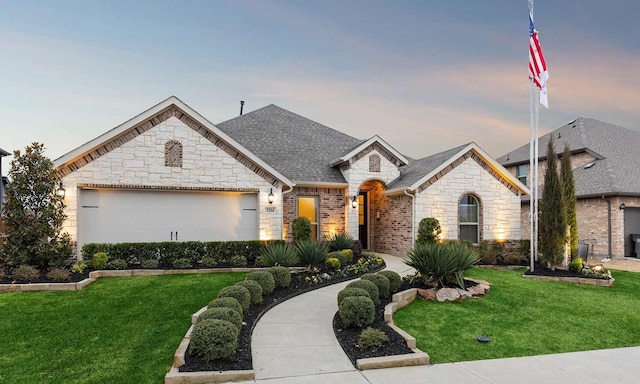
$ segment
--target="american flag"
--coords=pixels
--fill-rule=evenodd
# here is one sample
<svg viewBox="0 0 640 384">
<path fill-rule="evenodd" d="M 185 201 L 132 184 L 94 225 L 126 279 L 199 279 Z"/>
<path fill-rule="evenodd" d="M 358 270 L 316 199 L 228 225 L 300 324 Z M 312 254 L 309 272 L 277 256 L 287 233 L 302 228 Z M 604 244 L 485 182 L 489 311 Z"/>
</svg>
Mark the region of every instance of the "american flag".
<svg viewBox="0 0 640 384">
<path fill-rule="evenodd" d="M 545 61 L 538 37 L 538 31 L 534 28 L 532 12 L 529 13 L 530 33 L 529 60 L 529 76 L 540 90 L 540 103 L 548 109 L 548 103 L 546 82 L 549 77 Z"/>
</svg>

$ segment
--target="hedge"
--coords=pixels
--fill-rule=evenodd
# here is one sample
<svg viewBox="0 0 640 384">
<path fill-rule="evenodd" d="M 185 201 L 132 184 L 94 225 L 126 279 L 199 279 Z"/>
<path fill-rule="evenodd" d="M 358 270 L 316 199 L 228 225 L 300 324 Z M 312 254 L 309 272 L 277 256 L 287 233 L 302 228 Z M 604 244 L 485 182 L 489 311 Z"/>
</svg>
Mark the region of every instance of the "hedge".
<svg viewBox="0 0 640 384">
<path fill-rule="evenodd" d="M 217 264 L 229 264 L 231 257 L 238 255 L 246 257 L 249 265 L 253 266 L 262 249 L 271 243 L 285 243 L 281 240 L 274 240 L 262 241 L 249 241 L 203 242 L 196 241 L 178 242 L 153 242 L 125 243 L 94 243 L 86 244 L 81 248 L 81 253 L 84 260 L 91 260 L 93 255 L 98 252 L 105 252 L 110 259 L 125 259 L 129 265 L 137 266 L 144 260 L 157 260 L 160 267 L 171 268 L 175 259 L 190 258 L 196 266 L 201 264 L 203 258 L 208 257 L 213 258 Z"/>
</svg>

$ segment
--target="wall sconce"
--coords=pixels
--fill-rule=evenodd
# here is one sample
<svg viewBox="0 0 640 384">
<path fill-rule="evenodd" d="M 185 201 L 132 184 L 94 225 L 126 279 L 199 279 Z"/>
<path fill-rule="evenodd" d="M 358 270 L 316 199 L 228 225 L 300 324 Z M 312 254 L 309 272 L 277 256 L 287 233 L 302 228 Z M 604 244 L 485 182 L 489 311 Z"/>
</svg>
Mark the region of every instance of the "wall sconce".
<svg viewBox="0 0 640 384">
<path fill-rule="evenodd" d="M 271 187 L 270 192 L 268 195 L 268 202 L 269 204 L 273 204 L 274 200 L 274 196 L 272 188 Z"/>
<path fill-rule="evenodd" d="M 60 181 L 58 187 L 55 193 L 63 199 L 65 198 L 66 192 L 66 191 L 63 186 L 62 181 Z"/>
<path fill-rule="evenodd" d="M 354 195 L 352 200 L 351 203 L 352 208 L 356 209 L 358 205 L 357 196 Z"/>
<path fill-rule="evenodd" d="M 624 210 L 626 208 L 626 204 L 624 202 L 620 204 L 619 209 L 620 210 Z"/>
</svg>

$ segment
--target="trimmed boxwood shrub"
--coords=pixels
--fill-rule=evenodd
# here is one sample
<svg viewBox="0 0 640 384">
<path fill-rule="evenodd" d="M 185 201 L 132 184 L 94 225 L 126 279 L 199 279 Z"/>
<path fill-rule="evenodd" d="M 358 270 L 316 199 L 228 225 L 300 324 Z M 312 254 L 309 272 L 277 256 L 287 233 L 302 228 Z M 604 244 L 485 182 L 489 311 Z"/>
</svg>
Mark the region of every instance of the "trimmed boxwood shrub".
<svg viewBox="0 0 640 384">
<path fill-rule="evenodd" d="M 326 268 L 331 269 L 339 269 L 341 266 L 340 260 L 336 258 L 332 257 L 328 257 L 325 263 Z"/>
<path fill-rule="evenodd" d="M 219 359 L 231 357 L 236 351 L 239 332 L 238 328 L 230 322 L 217 319 L 208 319 L 199 322 L 194 326 L 189 345 L 189 353 L 210 362 Z"/>
<path fill-rule="evenodd" d="M 381 330 L 372 327 L 368 327 L 361 332 L 358 343 L 359 348 L 364 349 L 371 350 L 375 350 L 381 347 L 385 343 L 389 340 L 386 334 Z"/>
<path fill-rule="evenodd" d="M 275 281 L 273 276 L 270 272 L 266 271 L 255 271 L 248 274 L 247 273 L 246 280 L 254 280 L 262 286 L 263 291 L 263 295 L 270 295 L 275 288 Z"/>
<path fill-rule="evenodd" d="M 199 315 L 196 321 L 196 324 L 201 321 L 208 319 L 217 319 L 227 321 L 231 323 L 235 326 L 240 330 L 242 326 L 242 318 L 241 314 L 230 308 L 224 307 L 216 307 L 208 309 Z"/>
<path fill-rule="evenodd" d="M 350 263 L 347 256 L 344 252 L 340 251 L 333 251 L 335 252 L 331 252 L 326 256 L 329 258 L 335 258 L 339 260 L 341 266 L 345 266 Z"/>
<path fill-rule="evenodd" d="M 344 249 L 340 251 L 346 256 L 347 260 L 347 263 L 349 263 L 353 262 L 354 255 L 354 251 L 351 249 Z"/>
<path fill-rule="evenodd" d="M 378 274 L 367 273 L 361 276 L 361 280 L 368 280 L 374 283 L 378 288 L 379 292 L 379 296 L 383 298 L 388 298 L 390 295 L 390 284 L 388 278 L 382 275 Z"/>
<path fill-rule="evenodd" d="M 275 285 L 278 287 L 284 288 L 289 286 L 291 282 L 291 274 L 288 268 L 281 266 L 276 266 L 269 269 L 269 273 L 271 273 L 274 279 Z"/>
<path fill-rule="evenodd" d="M 338 305 L 342 302 L 341 301 L 347 297 L 361 296 L 370 298 L 370 296 L 368 292 L 361 288 L 345 288 L 338 293 L 337 299 Z"/>
<path fill-rule="evenodd" d="M 241 286 L 242 286 L 248 289 L 250 293 L 251 298 L 250 299 L 252 305 L 256 305 L 262 303 L 263 299 L 263 290 L 261 285 L 255 281 L 251 280 L 243 280 L 235 284 Z"/>
<path fill-rule="evenodd" d="M 251 296 L 249 290 L 245 287 L 235 285 L 233 286 L 228 286 L 221 289 L 218 294 L 218 298 L 228 297 L 232 297 L 236 299 L 240 304 L 245 312 L 249 309 L 251 302 Z"/>
<path fill-rule="evenodd" d="M 393 271 L 389 270 L 384 270 L 377 273 L 378 274 L 384 276 L 389 280 L 389 288 L 390 294 L 397 293 L 400 289 L 402 285 L 402 279 L 399 274 Z"/>
<path fill-rule="evenodd" d="M 232 309 L 239 313 L 243 317 L 243 309 L 237 299 L 233 297 L 222 297 L 213 300 L 208 304 L 208 308 L 214 308 L 223 307 Z"/>
<path fill-rule="evenodd" d="M 93 253 L 92 260 L 93 268 L 96 269 L 105 269 L 107 265 L 108 259 L 109 259 L 106 253 L 102 252 L 98 252 L 94 254 Z"/>
<path fill-rule="evenodd" d="M 339 314 L 345 327 L 363 327 L 372 324 L 374 320 L 375 310 L 375 304 L 370 298 L 361 296 L 354 296 L 343 299 L 339 306 Z"/>
<path fill-rule="evenodd" d="M 372 282 L 368 280 L 357 280 L 349 283 L 345 288 L 360 288 L 366 290 L 369 295 L 371 299 L 376 305 L 380 304 L 379 294 L 379 290 L 377 286 Z"/>
</svg>

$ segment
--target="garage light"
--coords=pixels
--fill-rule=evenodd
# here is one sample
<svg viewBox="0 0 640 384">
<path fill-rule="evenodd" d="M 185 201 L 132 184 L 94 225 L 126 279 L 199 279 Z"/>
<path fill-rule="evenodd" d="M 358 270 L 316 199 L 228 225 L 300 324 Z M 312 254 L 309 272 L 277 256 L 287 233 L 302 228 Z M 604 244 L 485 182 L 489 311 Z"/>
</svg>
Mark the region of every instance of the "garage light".
<svg viewBox="0 0 640 384">
<path fill-rule="evenodd" d="M 63 186 L 62 181 L 60 181 L 58 187 L 58 188 L 56 191 L 57 195 L 64 199 L 65 197 L 66 192 Z"/>
<path fill-rule="evenodd" d="M 354 195 L 352 200 L 351 203 L 352 208 L 356 209 L 358 205 L 357 196 Z"/>
<path fill-rule="evenodd" d="M 624 210 L 626 208 L 626 204 L 624 202 L 620 204 L 619 209 L 620 210 Z"/>
<path fill-rule="evenodd" d="M 274 196 L 272 188 L 271 187 L 270 192 L 268 195 L 268 202 L 269 204 L 273 204 L 274 200 Z"/>
</svg>

